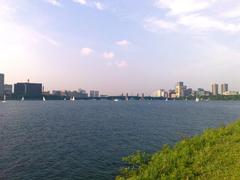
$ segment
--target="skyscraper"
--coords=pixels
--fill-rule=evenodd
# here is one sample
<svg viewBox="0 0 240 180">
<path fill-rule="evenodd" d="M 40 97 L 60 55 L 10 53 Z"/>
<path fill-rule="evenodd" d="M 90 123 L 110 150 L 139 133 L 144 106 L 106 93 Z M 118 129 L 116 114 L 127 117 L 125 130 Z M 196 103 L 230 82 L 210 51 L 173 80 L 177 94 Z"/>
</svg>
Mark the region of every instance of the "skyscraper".
<svg viewBox="0 0 240 180">
<path fill-rule="evenodd" d="M 175 92 L 176 90 L 176 97 L 184 97 L 184 89 L 186 89 L 186 85 L 185 87 L 183 82 L 178 82 L 176 85 Z"/>
<path fill-rule="evenodd" d="M 218 84 L 214 83 L 216 84 L 212 84 L 212 95 L 213 95 L 215 96 L 219 94 L 218 88 Z"/>
<path fill-rule="evenodd" d="M 228 84 L 224 83 L 225 84 L 221 84 L 221 95 L 222 95 L 226 92 L 228 91 Z"/>
<path fill-rule="evenodd" d="M 0 74 L 0 98 L 2 99 L 4 95 L 4 74 Z"/>
</svg>

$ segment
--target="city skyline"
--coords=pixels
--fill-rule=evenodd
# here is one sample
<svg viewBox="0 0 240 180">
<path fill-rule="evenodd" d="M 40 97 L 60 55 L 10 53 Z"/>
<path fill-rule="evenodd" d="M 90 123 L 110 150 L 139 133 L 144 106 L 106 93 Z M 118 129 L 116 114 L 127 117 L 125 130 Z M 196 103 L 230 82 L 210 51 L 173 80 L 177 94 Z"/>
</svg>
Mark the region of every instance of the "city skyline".
<svg viewBox="0 0 240 180">
<path fill-rule="evenodd" d="M 240 59 L 238 35 L 240 30 L 239 13 L 240 2 L 233 0 L 224 1 L 204 0 L 200 2 L 195 0 L 185 0 L 181 5 L 179 0 L 126 1 L 114 1 L 104 0 L 100 1 L 82 0 L 71 0 L 67 1 L 55 0 L 42 0 L 29 2 L 24 0 L 0 0 L 0 50 L 1 72 L 5 74 L 5 81 L 10 84 L 17 82 L 26 82 L 28 78 L 33 82 L 42 82 L 46 90 L 61 89 L 97 89 L 101 92 L 112 95 L 119 94 L 123 91 L 132 94 L 142 93 L 151 94 L 154 89 L 172 89 L 176 81 L 182 80 L 195 89 L 200 87 L 211 90 L 210 84 L 217 82 L 221 84 L 227 82 L 231 85 L 231 89 L 240 89 L 240 83 L 238 83 Z"/>
</svg>

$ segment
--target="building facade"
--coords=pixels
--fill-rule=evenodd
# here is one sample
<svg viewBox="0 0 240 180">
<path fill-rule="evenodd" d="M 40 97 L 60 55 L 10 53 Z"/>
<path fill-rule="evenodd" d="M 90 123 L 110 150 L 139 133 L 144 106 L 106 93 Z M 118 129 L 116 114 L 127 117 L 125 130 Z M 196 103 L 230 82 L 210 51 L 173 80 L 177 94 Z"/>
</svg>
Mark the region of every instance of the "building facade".
<svg viewBox="0 0 240 180">
<path fill-rule="evenodd" d="M 225 92 L 228 92 L 228 84 L 224 83 L 226 84 L 221 84 L 221 95 L 224 95 Z"/>
<path fill-rule="evenodd" d="M 183 85 L 185 84 L 182 82 L 178 82 L 176 85 L 175 91 L 176 93 L 176 97 L 184 97 L 184 92 L 187 87 Z"/>
<path fill-rule="evenodd" d="M 5 84 L 4 87 L 4 93 L 7 97 L 11 97 L 12 96 L 13 86 L 11 85 Z"/>
<path fill-rule="evenodd" d="M 2 99 L 4 95 L 4 74 L 0 74 L 0 98 Z"/>
<path fill-rule="evenodd" d="M 219 94 L 218 84 L 214 83 L 216 84 L 212 84 L 212 95 L 214 95 L 215 96 Z"/>
<path fill-rule="evenodd" d="M 16 83 L 18 84 L 14 84 L 14 96 L 17 97 L 25 97 L 34 98 L 38 98 L 42 96 L 42 84 L 38 83 Z"/>
<path fill-rule="evenodd" d="M 99 91 L 91 90 L 90 93 L 90 97 L 93 98 L 98 98 L 100 95 Z"/>
</svg>

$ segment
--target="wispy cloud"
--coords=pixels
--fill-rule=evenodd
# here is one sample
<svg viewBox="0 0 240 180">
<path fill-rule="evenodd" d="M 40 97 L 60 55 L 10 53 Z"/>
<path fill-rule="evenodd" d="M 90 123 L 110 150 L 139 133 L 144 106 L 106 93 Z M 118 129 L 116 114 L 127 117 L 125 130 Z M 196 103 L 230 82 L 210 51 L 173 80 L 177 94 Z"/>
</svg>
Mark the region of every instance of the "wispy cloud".
<svg viewBox="0 0 240 180">
<path fill-rule="evenodd" d="M 123 60 L 115 63 L 118 68 L 127 68 L 128 66 L 128 62 Z"/>
<path fill-rule="evenodd" d="M 88 56 L 92 54 L 93 52 L 94 51 L 90 48 L 86 47 L 81 49 L 81 54 L 84 56 Z"/>
<path fill-rule="evenodd" d="M 73 2 L 78 3 L 84 5 L 88 4 L 87 3 L 87 1 L 85 0 L 73 0 Z"/>
<path fill-rule="evenodd" d="M 127 40 L 119 40 L 121 41 L 117 41 L 116 44 L 116 45 L 123 46 L 127 46 L 131 43 Z"/>
<path fill-rule="evenodd" d="M 115 56 L 116 55 L 112 52 L 104 52 L 103 55 L 104 58 L 108 60 L 110 60 L 114 58 Z"/>
<path fill-rule="evenodd" d="M 169 14 L 172 15 L 184 14 L 191 13 L 203 10 L 208 8 L 217 0 L 157 0 L 155 4 L 156 6 L 160 8 L 167 9 Z"/>
<path fill-rule="evenodd" d="M 240 17 L 240 3 L 238 7 L 229 6 L 228 1 L 204 0 L 198 1 L 200 0 L 157 0 L 155 3 L 156 6 L 162 10 L 164 10 L 165 16 L 161 17 L 162 18 L 156 17 L 144 18 L 144 28 L 149 31 L 156 32 L 166 30 L 171 31 L 175 31 L 175 32 L 183 30 L 198 32 L 206 32 L 217 31 L 231 33 L 235 33 L 240 32 L 240 22 L 236 21 L 234 22 L 225 18 L 233 18 Z M 228 8 L 223 8 L 226 6 Z M 231 5 L 234 3 L 230 3 Z"/>
<path fill-rule="evenodd" d="M 104 9 L 104 5 L 102 3 L 98 2 L 94 2 L 95 7 L 99 10 L 103 10 Z"/>
<path fill-rule="evenodd" d="M 62 3 L 61 5 L 60 0 L 46 0 L 46 2 L 47 2 L 54 6 L 58 6 L 58 7 L 62 6 Z"/>
<path fill-rule="evenodd" d="M 177 28 L 177 24 L 173 22 L 168 21 L 161 19 L 159 19 L 155 17 L 150 17 L 152 18 L 146 18 L 144 21 L 144 28 L 148 30 L 153 32 L 157 32 L 157 31 L 165 29 L 166 30 L 175 30 Z"/>
<path fill-rule="evenodd" d="M 104 6 L 103 3 L 102 3 L 98 1 L 83 0 L 74 0 L 72 1 L 81 5 L 87 6 L 93 8 L 95 8 L 99 10 L 104 10 Z"/>
</svg>

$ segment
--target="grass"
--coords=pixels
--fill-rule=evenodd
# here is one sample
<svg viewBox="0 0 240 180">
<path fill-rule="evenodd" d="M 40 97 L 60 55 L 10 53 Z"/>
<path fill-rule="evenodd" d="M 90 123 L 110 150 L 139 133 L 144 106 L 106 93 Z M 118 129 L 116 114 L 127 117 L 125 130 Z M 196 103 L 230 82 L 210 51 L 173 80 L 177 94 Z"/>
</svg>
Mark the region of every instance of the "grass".
<svg viewBox="0 0 240 180">
<path fill-rule="evenodd" d="M 123 159 L 126 163 L 126 167 L 121 169 L 120 175 L 116 177 L 116 180 L 138 180 L 179 179 L 217 179 L 215 180 L 224 179 L 240 179 L 240 121 L 237 121 L 226 126 L 221 127 L 217 129 L 208 129 L 201 134 L 188 139 L 185 139 L 176 144 L 173 148 L 166 145 L 160 151 L 153 154 L 138 152 Z"/>
</svg>

